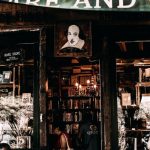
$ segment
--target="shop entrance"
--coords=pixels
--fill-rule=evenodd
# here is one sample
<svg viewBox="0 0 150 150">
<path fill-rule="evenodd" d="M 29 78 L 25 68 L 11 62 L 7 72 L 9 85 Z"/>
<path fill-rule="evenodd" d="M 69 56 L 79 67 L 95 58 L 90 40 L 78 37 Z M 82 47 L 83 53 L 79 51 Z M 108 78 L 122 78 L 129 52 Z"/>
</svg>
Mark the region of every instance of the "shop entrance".
<svg viewBox="0 0 150 150">
<path fill-rule="evenodd" d="M 67 133 L 68 141 L 72 141 L 71 142 L 70 146 L 75 149 L 80 149 L 84 146 L 96 146 L 95 149 L 101 150 L 101 127 L 102 129 L 101 122 L 101 88 L 100 69 L 100 65 L 99 60 L 92 60 L 88 58 L 64 58 L 52 58 L 47 61 L 47 79 L 48 83 L 47 102 L 47 114 L 48 140 L 49 148 L 50 150 L 55 149 L 60 149 L 60 143 L 59 139 L 62 133 Z M 79 143 L 79 137 L 85 142 Z M 86 121 L 86 117 L 89 117 L 90 122 Z M 83 128 L 88 131 L 83 134 Z M 90 124 L 90 128 L 86 124 Z"/>
</svg>

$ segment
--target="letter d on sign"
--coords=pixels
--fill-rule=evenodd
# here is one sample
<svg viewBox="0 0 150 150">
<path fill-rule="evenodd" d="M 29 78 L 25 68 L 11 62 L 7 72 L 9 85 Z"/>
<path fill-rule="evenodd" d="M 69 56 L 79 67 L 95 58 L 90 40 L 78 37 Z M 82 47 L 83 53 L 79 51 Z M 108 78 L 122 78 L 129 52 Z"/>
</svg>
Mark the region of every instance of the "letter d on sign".
<svg viewBox="0 0 150 150">
<path fill-rule="evenodd" d="M 131 8 L 136 2 L 136 0 L 131 0 L 131 3 L 127 5 L 124 5 L 123 2 L 125 0 L 119 0 L 119 6 L 118 4 L 117 8 Z"/>
</svg>

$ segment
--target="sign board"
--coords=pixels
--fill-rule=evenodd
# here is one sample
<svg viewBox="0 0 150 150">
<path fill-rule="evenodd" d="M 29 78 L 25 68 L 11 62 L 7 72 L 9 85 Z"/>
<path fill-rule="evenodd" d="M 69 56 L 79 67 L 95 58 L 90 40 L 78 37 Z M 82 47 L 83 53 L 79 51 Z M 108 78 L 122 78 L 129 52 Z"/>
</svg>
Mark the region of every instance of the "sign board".
<svg viewBox="0 0 150 150">
<path fill-rule="evenodd" d="M 18 3 L 22 4 L 39 6 L 43 7 L 58 8 L 71 9 L 88 10 L 105 11 L 148 11 L 149 13 L 150 9 L 150 0 L 62 0 L 64 1 L 60 0 L 0 0 L 2 1 L 14 3 Z"/>
<path fill-rule="evenodd" d="M 130 106 L 131 104 L 131 93 L 122 93 L 121 96 L 122 102 L 122 106 Z"/>
<path fill-rule="evenodd" d="M 20 49 L 12 50 L 6 49 L 8 50 L 2 50 L 1 55 L 1 61 L 6 64 L 13 64 L 22 63 L 23 61 L 23 51 Z"/>
</svg>

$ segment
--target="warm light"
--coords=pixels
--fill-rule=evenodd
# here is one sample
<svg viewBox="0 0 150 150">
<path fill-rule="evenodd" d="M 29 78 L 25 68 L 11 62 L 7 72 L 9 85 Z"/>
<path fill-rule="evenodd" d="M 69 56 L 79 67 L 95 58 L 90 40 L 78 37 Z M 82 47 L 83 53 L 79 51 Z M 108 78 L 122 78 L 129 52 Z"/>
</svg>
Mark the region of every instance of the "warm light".
<svg viewBox="0 0 150 150">
<path fill-rule="evenodd" d="M 98 85 L 94 85 L 95 90 L 97 86 Z"/>
<path fill-rule="evenodd" d="M 87 80 L 87 84 L 91 83 L 90 82 L 90 80 Z"/>
<path fill-rule="evenodd" d="M 77 87 L 80 85 L 76 82 L 75 85 Z"/>
<path fill-rule="evenodd" d="M 80 90 L 82 87 L 82 85 L 79 85 Z"/>
</svg>

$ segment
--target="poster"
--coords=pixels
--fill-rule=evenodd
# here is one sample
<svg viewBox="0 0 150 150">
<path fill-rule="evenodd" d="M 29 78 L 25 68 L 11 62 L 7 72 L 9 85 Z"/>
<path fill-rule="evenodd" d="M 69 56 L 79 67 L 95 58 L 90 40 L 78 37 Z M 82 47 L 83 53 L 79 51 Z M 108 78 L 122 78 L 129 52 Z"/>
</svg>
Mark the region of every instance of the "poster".
<svg viewBox="0 0 150 150">
<path fill-rule="evenodd" d="M 89 22 L 70 22 L 66 23 L 62 22 L 55 25 L 55 35 L 54 42 L 55 40 L 54 46 L 55 44 L 54 52 L 54 56 L 57 57 L 88 57 L 92 55 L 92 45 L 91 41 L 92 37 L 91 30 L 91 23 Z"/>
</svg>

